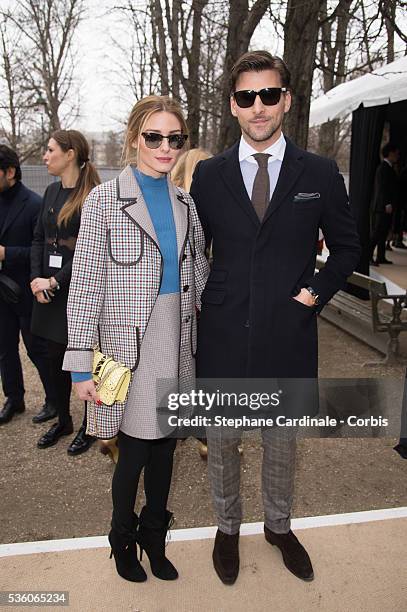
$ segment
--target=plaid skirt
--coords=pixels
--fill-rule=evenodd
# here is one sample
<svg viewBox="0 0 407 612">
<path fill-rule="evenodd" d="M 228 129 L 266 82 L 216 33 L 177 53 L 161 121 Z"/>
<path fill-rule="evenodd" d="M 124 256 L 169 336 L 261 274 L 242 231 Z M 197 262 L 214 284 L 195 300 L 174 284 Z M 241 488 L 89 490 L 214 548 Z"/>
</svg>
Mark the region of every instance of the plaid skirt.
<svg viewBox="0 0 407 612">
<path fill-rule="evenodd" d="M 157 439 L 165 437 L 168 433 L 157 417 L 157 410 L 165 394 L 178 378 L 179 366 L 180 326 L 180 293 L 175 293 L 159 295 L 152 312 L 141 346 L 139 365 L 133 377 L 120 429 L 126 434 L 133 437 L 145 439 Z"/>
</svg>

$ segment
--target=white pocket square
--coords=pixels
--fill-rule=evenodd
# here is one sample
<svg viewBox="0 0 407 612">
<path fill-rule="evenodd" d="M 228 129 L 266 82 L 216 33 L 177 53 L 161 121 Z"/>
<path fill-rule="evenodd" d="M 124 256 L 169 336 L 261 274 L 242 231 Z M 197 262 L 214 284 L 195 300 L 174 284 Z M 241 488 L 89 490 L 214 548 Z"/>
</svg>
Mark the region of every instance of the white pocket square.
<svg viewBox="0 0 407 612">
<path fill-rule="evenodd" d="M 295 200 L 316 200 L 321 197 L 321 194 L 316 191 L 313 193 L 309 193 L 301 192 L 297 193 L 294 197 Z"/>
<path fill-rule="evenodd" d="M 306 201 L 311 200 L 318 199 L 321 197 L 319 192 L 308 193 L 304 192 L 298 192 L 294 197 L 294 201 Z"/>
</svg>

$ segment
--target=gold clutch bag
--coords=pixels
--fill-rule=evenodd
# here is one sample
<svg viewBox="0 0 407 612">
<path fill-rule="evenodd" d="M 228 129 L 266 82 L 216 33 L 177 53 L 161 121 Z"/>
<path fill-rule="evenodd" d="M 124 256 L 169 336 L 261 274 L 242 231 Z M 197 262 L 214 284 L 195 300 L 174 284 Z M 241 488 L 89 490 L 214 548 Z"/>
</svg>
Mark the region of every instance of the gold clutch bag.
<svg viewBox="0 0 407 612">
<path fill-rule="evenodd" d="M 116 361 L 111 357 L 104 355 L 97 346 L 94 350 L 93 369 L 93 380 L 96 384 L 96 389 L 103 404 L 111 406 L 114 402 L 124 402 L 126 399 L 131 379 L 131 372 L 129 368 L 123 364 Z"/>
</svg>

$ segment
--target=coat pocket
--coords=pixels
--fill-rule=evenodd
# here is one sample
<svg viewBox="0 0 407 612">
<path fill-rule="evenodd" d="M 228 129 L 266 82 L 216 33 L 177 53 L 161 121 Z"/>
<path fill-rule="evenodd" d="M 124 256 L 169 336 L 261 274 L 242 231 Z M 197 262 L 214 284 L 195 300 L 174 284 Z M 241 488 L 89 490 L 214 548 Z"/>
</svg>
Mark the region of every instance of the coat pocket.
<svg viewBox="0 0 407 612">
<path fill-rule="evenodd" d="M 142 257 L 144 252 L 144 236 L 142 232 L 137 229 L 132 235 L 122 233 L 114 230 L 109 229 L 107 234 L 108 252 L 111 259 L 116 265 L 125 266 L 134 266 L 138 264 Z"/>
<path fill-rule="evenodd" d="M 128 367 L 133 371 L 137 369 L 140 358 L 140 350 L 141 344 L 139 327 L 115 324 L 99 325 L 99 344 L 101 352 Z"/>
<path fill-rule="evenodd" d="M 210 304 L 219 305 L 223 303 L 226 295 L 226 290 L 218 290 L 210 288 L 205 288 L 202 294 L 201 299 L 202 304 Z"/>
</svg>

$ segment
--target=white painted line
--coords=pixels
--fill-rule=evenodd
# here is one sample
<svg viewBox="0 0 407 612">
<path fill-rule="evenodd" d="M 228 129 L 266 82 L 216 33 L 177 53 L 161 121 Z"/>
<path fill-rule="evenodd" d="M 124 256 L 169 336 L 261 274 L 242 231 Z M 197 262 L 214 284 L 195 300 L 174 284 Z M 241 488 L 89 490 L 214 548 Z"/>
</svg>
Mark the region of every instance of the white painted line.
<svg viewBox="0 0 407 612">
<path fill-rule="evenodd" d="M 292 530 L 298 530 L 321 527 L 355 524 L 401 518 L 407 518 L 407 506 L 398 508 L 382 509 L 341 514 L 299 518 L 292 520 Z M 110 547 L 107 536 L 90 537 L 17 543 L 0 545 L 0 557 L 32 554 L 39 553 L 67 551 Z M 216 535 L 216 526 L 172 530 L 170 540 L 175 541 L 181 541 L 211 539 Z M 263 533 L 263 522 L 243 523 L 240 531 L 241 535 L 253 535 Z"/>
</svg>

